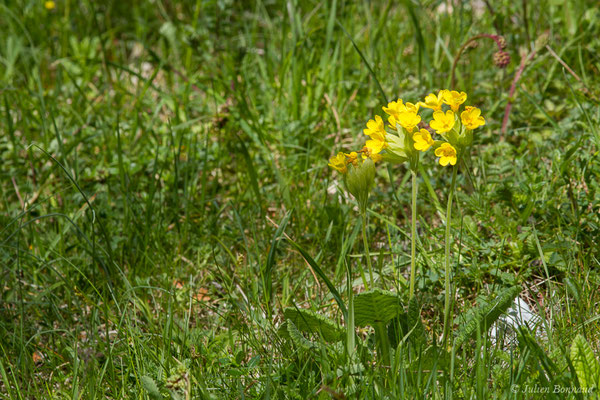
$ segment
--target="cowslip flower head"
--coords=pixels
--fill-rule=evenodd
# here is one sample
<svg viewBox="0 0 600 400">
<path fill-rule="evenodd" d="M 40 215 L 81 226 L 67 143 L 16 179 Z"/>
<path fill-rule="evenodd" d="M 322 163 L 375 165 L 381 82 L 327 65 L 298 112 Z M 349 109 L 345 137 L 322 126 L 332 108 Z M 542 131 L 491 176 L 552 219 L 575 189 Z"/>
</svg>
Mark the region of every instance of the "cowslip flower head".
<svg viewBox="0 0 600 400">
<path fill-rule="evenodd" d="M 330 158 L 328 165 L 333 168 L 339 172 L 343 174 L 345 174 L 348 172 L 347 167 L 347 163 L 346 156 L 343 152 L 339 152 L 336 156 Z"/>
<path fill-rule="evenodd" d="M 434 142 L 428 130 L 424 129 L 420 129 L 419 131 L 414 133 L 413 135 L 414 147 L 415 149 L 423 152 L 429 149 L 434 143 Z"/>
<path fill-rule="evenodd" d="M 56 7 L 56 3 L 53 1 L 49 0 L 44 2 L 44 7 L 48 10 L 52 10 Z"/>
<path fill-rule="evenodd" d="M 464 111 L 461 114 L 461 119 L 462 123 L 467 129 L 472 130 L 476 129 L 480 126 L 485 125 L 485 119 L 481 115 L 481 110 L 478 108 L 470 106 L 466 106 Z"/>
<path fill-rule="evenodd" d="M 400 99 L 399 100 L 388 103 L 387 107 L 385 106 L 382 107 L 383 111 L 389 115 L 388 120 L 389 124 L 392 129 L 396 130 L 396 124 L 400 122 L 400 114 L 408 112 L 415 114 L 417 114 L 419 108 L 419 104 L 414 104 L 409 102 L 405 103 Z"/>
<path fill-rule="evenodd" d="M 370 119 L 367 123 L 367 128 L 363 130 L 364 134 L 371 137 L 371 139 L 384 141 L 386 132 L 385 133 L 385 128 L 384 123 L 382 119 L 379 115 L 376 115 L 374 120 Z"/>
<path fill-rule="evenodd" d="M 421 122 L 421 117 L 416 113 L 410 111 L 406 111 L 399 114 L 397 118 L 393 116 L 389 117 L 392 118 L 410 133 L 414 130 L 417 125 Z"/>
<path fill-rule="evenodd" d="M 453 91 L 443 90 L 443 100 L 445 104 L 449 105 L 454 112 L 458 112 L 459 106 L 465 102 L 467 98 L 467 94 L 464 92 Z"/>
<path fill-rule="evenodd" d="M 435 155 L 439 158 L 439 164 L 443 166 L 447 166 L 449 164 L 453 166 L 457 164 L 457 153 L 455 148 L 450 144 L 445 142 L 440 145 L 435 151 Z"/>
<path fill-rule="evenodd" d="M 444 90 L 440 90 L 437 96 L 433 93 L 431 93 L 425 97 L 424 102 L 422 102 L 416 103 L 419 105 L 425 108 L 433 109 L 434 111 L 438 111 L 442 109 L 442 106 L 444 102 L 443 99 Z"/>
<path fill-rule="evenodd" d="M 393 116 L 398 114 L 406 110 L 406 107 L 401 99 L 396 100 L 398 101 L 393 101 L 388 103 L 387 107 L 385 106 L 382 107 L 383 111 L 389 115 Z"/>
<path fill-rule="evenodd" d="M 383 111 L 389 115 L 397 117 L 400 113 L 408 111 L 412 112 L 417 113 L 419 109 L 419 103 L 415 104 L 409 102 L 403 103 L 402 99 L 397 99 L 399 100 L 388 103 L 387 107 L 385 106 L 382 107 Z"/>
<path fill-rule="evenodd" d="M 441 134 L 449 131 L 453 128 L 455 124 L 455 119 L 453 110 L 449 110 L 445 113 L 442 111 L 435 111 L 433 114 L 433 119 L 430 123 L 431 128 L 435 130 L 439 134 Z"/>
</svg>

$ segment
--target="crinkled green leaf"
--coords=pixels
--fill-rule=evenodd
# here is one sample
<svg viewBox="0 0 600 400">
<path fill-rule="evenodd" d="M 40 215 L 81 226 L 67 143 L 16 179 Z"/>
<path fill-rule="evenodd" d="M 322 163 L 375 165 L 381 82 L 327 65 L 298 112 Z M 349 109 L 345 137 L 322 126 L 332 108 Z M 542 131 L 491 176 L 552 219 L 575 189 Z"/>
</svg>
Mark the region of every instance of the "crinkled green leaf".
<svg viewBox="0 0 600 400">
<path fill-rule="evenodd" d="M 372 326 L 376 323 L 381 323 L 386 324 L 404 310 L 400 298 L 396 293 L 379 289 L 373 289 L 373 290 L 355 295 L 354 301 L 355 326 Z"/>
<path fill-rule="evenodd" d="M 455 345 L 460 346 L 473 335 L 477 332 L 478 326 L 482 333 L 487 331 L 494 322 L 505 312 L 510 308 L 515 298 L 519 295 L 521 288 L 516 286 L 504 290 L 494 298 L 484 302 L 476 307 L 469 315 L 466 320 L 459 328 L 455 340 Z"/>
<path fill-rule="evenodd" d="M 580 387 L 585 389 L 600 385 L 600 366 L 589 344 L 581 334 L 578 334 L 573 341 L 570 351 L 570 357 L 579 381 Z"/>
<path fill-rule="evenodd" d="M 289 308 L 284 311 L 284 315 L 287 320 L 293 322 L 297 329 L 303 332 L 314 333 L 320 334 L 325 340 L 330 342 L 341 340 L 344 334 L 344 330 L 334 322 L 324 316 L 309 310 L 303 309 Z"/>
<path fill-rule="evenodd" d="M 163 397 L 160 392 L 160 391 L 154 379 L 148 376 L 142 376 L 140 379 L 143 387 L 148 393 L 151 398 L 158 399 L 162 399 Z"/>
<path fill-rule="evenodd" d="M 310 350 L 318 348 L 318 344 L 306 339 L 294 324 L 294 323 L 288 320 L 286 324 L 289 335 L 291 339 L 296 345 L 305 350 Z"/>
</svg>

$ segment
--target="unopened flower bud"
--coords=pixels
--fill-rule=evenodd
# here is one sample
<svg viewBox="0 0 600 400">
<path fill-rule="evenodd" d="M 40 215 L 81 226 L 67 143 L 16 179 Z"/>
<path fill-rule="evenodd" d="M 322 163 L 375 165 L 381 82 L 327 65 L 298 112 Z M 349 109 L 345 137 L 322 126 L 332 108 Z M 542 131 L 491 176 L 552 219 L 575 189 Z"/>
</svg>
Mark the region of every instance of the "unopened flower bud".
<svg viewBox="0 0 600 400">
<path fill-rule="evenodd" d="M 370 192 L 374 185 L 374 181 L 376 172 L 374 161 L 368 158 L 356 166 L 349 166 L 345 181 L 348 190 L 357 200 L 362 211 L 366 210 L 367 203 Z"/>
</svg>

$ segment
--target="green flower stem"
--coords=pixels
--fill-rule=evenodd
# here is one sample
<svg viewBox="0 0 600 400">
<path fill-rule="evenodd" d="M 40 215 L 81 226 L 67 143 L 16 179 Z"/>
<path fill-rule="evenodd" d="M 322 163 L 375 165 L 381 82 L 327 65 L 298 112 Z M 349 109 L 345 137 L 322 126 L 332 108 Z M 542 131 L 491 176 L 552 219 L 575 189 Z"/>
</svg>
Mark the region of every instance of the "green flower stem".
<svg viewBox="0 0 600 400">
<path fill-rule="evenodd" d="M 451 218 L 451 212 L 453 196 L 455 188 L 456 178 L 458 167 L 458 163 L 453 167 L 451 185 L 448 199 L 446 217 L 445 248 L 445 299 L 444 324 L 442 346 L 445 350 L 448 340 L 450 325 L 452 320 L 451 311 L 451 300 L 450 263 L 450 240 Z"/>
<path fill-rule="evenodd" d="M 414 292 L 416 271 L 416 219 L 417 197 L 417 193 L 418 185 L 416 171 L 414 168 L 411 172 L 412 178 L 412 207 L 411 230 L 411 268 L 410 275 L 409 298 L 411 298 L 414 296 Z"/>
<path fill-rule="evenodd" d="M 361 211 L 362 227 L 362 233 L 364 249 L 368 267 L 369 269 L 370 281 L 372 287 L 374 280 L 373 275 L 373 271 L 369 249 L 367 237 L 366 226 L 366 210 Z M 366 283 L 364 287 L 368 290 Z M 363 282 L 365 279 L 363 276 Z"/>
</svg>

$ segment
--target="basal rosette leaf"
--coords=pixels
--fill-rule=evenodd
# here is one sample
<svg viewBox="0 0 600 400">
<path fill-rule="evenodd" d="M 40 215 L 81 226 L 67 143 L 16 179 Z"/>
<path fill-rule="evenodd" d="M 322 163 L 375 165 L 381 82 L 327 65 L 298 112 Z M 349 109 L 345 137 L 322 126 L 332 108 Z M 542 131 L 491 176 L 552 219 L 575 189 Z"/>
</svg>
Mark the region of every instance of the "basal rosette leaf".
<svg viewBox="0 0 600 400">
<path fill-rule="evenodd" d="M 578 334 L 573 341 L 570 351 L 570 356 L 581 388 L 586 389 L 596 387 L 600 384 L 600 365 L 594 354 L 592 349 L 582 334 Z"/>
<path fill-rule="evenodd" d="M 378 289 L 374 289 L 369 291 L 358 294 L 354 297 L 354 304 L 355 326 L 373 326 L 378 323 L 386 324 L 403 311 L 403 307 L 400 296 L 393 292 Z"/>
<path fill-rule="evenodd" d="M 455 340 L 455 344 L 457 347 L 461 345 L 466 341 L 480 329 L 482 333 L 486 332 L 499 317 L 510 308 L 515 298 L 519 295 L 521 288 L 517 286 L 506 289 L 499 293 L 495 298 L 487 300 L 468 313 L 467 319 L 459 328 Z"/>
<path fill-rule="evenodd" d="M 284 311 L 284 315 L 287 321 L 291 321 L 297 328 L 299 330 L 303 332 L 320 334 L 325 341 L 332 342 L 341 340 L 345 331 L 337 324 L 324 316 L 309 310 L 303 309 L 289 308 Z"/>
</svg>

